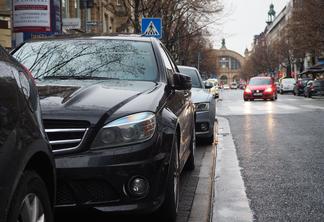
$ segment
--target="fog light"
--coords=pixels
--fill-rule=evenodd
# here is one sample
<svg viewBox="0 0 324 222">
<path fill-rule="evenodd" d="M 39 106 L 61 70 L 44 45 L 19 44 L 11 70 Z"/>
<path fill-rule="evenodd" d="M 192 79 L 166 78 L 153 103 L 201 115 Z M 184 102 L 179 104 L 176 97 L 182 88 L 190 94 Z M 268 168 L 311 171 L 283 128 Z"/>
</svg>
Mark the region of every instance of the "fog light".
<svg viewBox="0 0 324 222">
<path fill-rule="evenodd" d="M 146 195 L 148 193 L 149 189 L 149 184 L 147 180 L 143 178 L 139 177 L 134 177 L 136 178 L 131 179 L 129 183 L 129 192 L 133 195 L 138 197 L 142 197 Z"/>
<path fill-rule="evenodd" d="M 202 131 L 207 131 L 209 128 L 208 123 L 202 123 L 201 122 L 200 127 Z"/>
</svg>

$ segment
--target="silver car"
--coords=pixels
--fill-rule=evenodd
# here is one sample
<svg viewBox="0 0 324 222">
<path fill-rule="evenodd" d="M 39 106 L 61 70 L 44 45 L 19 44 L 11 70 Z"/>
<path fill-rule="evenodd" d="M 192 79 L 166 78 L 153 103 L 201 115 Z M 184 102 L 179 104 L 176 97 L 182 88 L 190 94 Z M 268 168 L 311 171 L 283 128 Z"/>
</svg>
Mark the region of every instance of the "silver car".
<svg viewBox="0 0 324 222">
<path fill-rule="evenodd" d="M 202 138 L 207 144 L 212 144 L 214 140 L 214 130 L 215 112 L 216 108 L 215 104 L 215 100 L 211 94 L 208 91 L 207 87 L 211 87 L 207 83 L 205 86 L 198 70 L 194 67 L 182 66 L 178 66 L 181 73 L 190 76 L 192 80 L 192 90 L 191 88 L 192 96 L 192 101 L 194 102 L 196 109 L 196 125 L 195 129 L 197 138 Z"/>
</svg>

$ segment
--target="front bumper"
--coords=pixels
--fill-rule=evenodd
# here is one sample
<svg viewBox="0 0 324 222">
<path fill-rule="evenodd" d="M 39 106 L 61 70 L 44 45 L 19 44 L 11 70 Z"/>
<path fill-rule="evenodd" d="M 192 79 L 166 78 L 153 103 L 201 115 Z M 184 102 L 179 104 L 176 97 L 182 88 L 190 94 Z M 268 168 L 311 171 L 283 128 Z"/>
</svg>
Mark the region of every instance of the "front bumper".
<svg viewBox="0 0 324 222">
<path fill-rule="evenodd" d="M 58 178 L 57 207 L 81 206 L 86 207 L 94 207 L 100 210 L 110 212 L 136 211 L 151 212 L 159 207 L 163 203 L 170 156 L 168 152 L 164 152 L 154 153 L 153 150 L 158 150 L 157 142 L 146 142 L 142 144 L 125 147 L 114 148 L 99 150 L 90 150 L 84 153 L 58 157 L 56 159 L 57 172 Z M 130 190 L 130 181 L 135 178 L 141 178 L 146 180 L 148 184 L 148 191 L 145 195 L 139 196 L 133 195 Z"/>
<path fill-rule="evenodd" d="M 253 95 L 253 93 L 244 93 L 244 99 L 272 99 L 274 94 L 273 92 L 263 92 L 262 94 L 258 95 Z"/>
<path fill-rule="evenodd" d="M 201 112 L 197 112 L 196 115 L 196 122 L 195 127 L 196 133 L 196 137 L 209 137 L 212 135 L 213 131 L 214 123 L 214 119 L 209 111 L 203 111 Z M 208 127 L 203 127 L 206 126 Z"/>
</svg>

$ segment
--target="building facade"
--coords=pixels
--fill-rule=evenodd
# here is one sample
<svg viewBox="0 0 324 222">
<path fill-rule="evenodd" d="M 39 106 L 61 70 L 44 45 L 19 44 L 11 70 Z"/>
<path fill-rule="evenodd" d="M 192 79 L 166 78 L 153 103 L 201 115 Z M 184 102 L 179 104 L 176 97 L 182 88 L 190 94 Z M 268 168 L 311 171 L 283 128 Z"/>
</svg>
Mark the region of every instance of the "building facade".
<svg viewBox="0 0 324 222">
<path fill-rule="evenodd" d="M 63 32 L 69 32 L 69 30 L 79 30 L 84 32 L 99 33 L 117 33 L 131 32 L 132 30 L 130 25 L 128 21 L 128 15 L 130 7 L 126 5 L 122 1 L 118 0 L 62 0 L 62 6 Z"/>
<path fill-rule="evenodd" d="M 243 65 L 244 61 L 244 57 L 238 53 L 234 51 L 227 49 L 225 43 L 225 39 L 223 39 L 222 43 L 222 47 L 219 49 L 214 51 L 216 55 L 217 70 L 216 71 L 219 81 L 222 84 L 229 84 L 233 82 L 239 83 L 240 80 L 241 68 Z"/>
<path fill-rule="evenodd" d="M 0 0 L 0 43 L 3 47 L 7 48 L 11 48 L 11 24 L 11 0 Z"/>
</svg>

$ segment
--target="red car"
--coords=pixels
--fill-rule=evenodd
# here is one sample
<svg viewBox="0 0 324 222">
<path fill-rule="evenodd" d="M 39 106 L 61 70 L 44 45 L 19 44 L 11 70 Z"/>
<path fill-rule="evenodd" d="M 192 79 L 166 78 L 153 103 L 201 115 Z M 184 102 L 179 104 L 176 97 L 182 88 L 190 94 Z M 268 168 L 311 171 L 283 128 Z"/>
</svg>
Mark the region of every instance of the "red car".
<svg viewBox="0 0 324 222">
<path fill-rule="evenodd" d="M 254 77 L 250 79 L 250 80 L 244 91 L 243 97 L 245 102 L 249 100 L 253 101 L 255 99 L 261 99 L 265 100 L 269 99 L 273 101 L 277 99 L 277 89 L 273 78 L 269 77 Z"/>
</svg>

